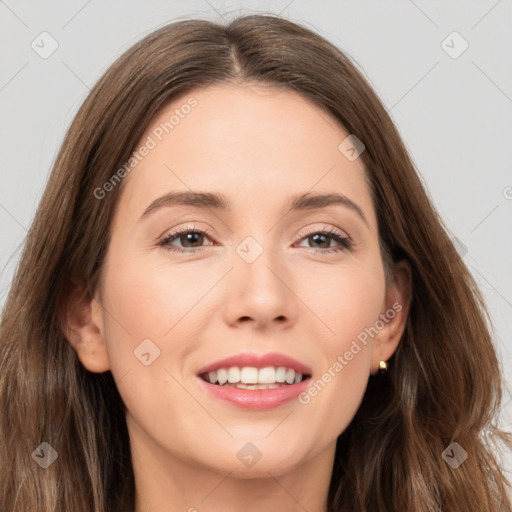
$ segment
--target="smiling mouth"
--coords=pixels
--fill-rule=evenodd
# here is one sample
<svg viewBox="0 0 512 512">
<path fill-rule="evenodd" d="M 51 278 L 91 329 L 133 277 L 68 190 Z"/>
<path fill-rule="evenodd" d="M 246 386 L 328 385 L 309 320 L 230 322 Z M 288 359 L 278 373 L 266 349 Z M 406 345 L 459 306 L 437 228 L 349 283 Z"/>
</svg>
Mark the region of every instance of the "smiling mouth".
<svg viewBox="0 0 512 512">
<path fill-rule="evenodd" d="M 297 384 L 309 378 L 310 375 L 301 373 L 291 368 L 283 367 L 273 367 L 269 366 L 264 368 L 248 367 L 235 367 L 223 368 L 198 375 L 209 384 L 225 387 L 231 387 L 250 390 L 273 389 Z"/>
</svg>

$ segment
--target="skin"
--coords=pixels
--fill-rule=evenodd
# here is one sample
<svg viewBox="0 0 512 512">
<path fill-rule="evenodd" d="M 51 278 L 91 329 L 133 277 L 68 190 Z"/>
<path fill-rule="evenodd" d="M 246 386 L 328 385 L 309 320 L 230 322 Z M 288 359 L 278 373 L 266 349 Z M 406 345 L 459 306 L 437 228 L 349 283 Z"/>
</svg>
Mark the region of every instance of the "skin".
<svg viewBox="0 0 512 512">
<path fill-rule="evenodd" d="M 79 288 L 71 295 L 67 334 L 83 365 L 93 373 L 111 370 L 125 404 L 137 490 L 136 512 L 211 511 L 325 510 L 337 438 L 355 415 L 371 374 L 395 352 L 404 329 L 410 301 L 410 269 L 403 263 L 394 268 L 394 278 L 387 287 L 377 234 L 377 220 L 361 160 L 349 161 L 337 148 L 349 133 L 327 114 L 295 92 L 247 84 L 209 86 L 173 100 L 152 123 L 141 142 L 192 95 L 199 103 L 125 178 L 111 229 L 112 236 L 96 297 L 79 298 Z M 199 385 L 195 372 L 206 364 L 244 351 L 285 353 L 312 367 L 314 381 L 338 360 L 361 333 L 397 302 L 403 307 L 307 405 L 294 400 L 266 411 L 246 411 L 208 396 Z M 167 192 L 192 190 L 224 193 L 234 204 L 231 212 L 185 206 L 164 206 L 139 220 L 150 203 Z M 341 192 L 362 208 L 367 224 L 352 209 L 339 205 L 296 212 L 285 212 L 290 195 Z M 192 252 L 182 254 L 157 245 L 160 239 L 178 228 L 207 229 L 210 234 L 189 243 L 184 235 L 170 244 Z M 333 239 L 315 241 L 311 235 L 331 228 L 352 239 L 353 248 L 330 253 L 320 251 L 341 246 Z M 160 355 L 147 367 L 134 356 L 134 349 L 148 337 L 160 349 Z M 250 235 L 264 248 L 262 254 L 250 264 L 240 257 L 235 248 Z M 250 468 L 241 463 L 236 453 L 249 441 L 263 454 L 260 460 Z"/>
</svg>

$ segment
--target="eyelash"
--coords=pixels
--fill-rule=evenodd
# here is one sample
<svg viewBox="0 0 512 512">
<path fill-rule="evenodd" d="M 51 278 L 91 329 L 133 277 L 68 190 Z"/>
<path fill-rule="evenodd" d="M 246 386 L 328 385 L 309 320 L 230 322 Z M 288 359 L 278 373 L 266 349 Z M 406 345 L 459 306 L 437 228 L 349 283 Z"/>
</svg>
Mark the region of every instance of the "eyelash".
<svg viewBox="0 0 512 512">
<path fill-rule="evenodd" d="M 316 234 L 322 234 L 332 239 L 341 245 L 337 246 L 339 247 L 322 249 L 318 248 L 310 248 L 316 253 L 335 253 L 351 249 L 353 245 L 352 240 L 348 237 L 346 237 L 336 230 L 332 228 L 328 230 L 316 230 L 302 235 L 300 239 L 301 241 L 306 238 Z M 195 248 L 183 249 L 170 245 L 170 242 L 180 238 L 181 235 L 195 233 L 205 235 L 209 238 L 209 230 L 196 229 L 195 226 L 192 228 L 187 227 L 178 229 L 173 232 L 166 235 L 163 239 L 158 242 L 158 246 L 162 247 L 166 250 L 184 253 L 200 252 L 206 246 L 197 247 Z"/>
</svg>

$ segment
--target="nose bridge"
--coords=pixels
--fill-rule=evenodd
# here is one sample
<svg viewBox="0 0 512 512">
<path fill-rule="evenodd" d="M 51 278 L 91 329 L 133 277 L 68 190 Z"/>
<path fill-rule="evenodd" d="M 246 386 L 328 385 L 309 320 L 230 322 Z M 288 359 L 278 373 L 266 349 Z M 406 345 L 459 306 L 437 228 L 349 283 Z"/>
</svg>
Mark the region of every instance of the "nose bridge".
<svg viewBox="0 0 512 512">
<path fill-rule="evenodd" d="M 236 321 L 241 318 L 249 317 L 259 324 L 270 322 L 275 319 L 291 318 L 293 313 L 293 295 L 286 284 L 289 277 L 283 259 L 282 249 L 276 241 L 272 242 L 273 238 L 273 232 L 254 235 L 250 235 L 244 238 L 235 248 L 233 272 L 231 278 L 231 289 L 229 303 L 227 310 L 231 322 Z"/>
<path fill-rule="evenodd" d="M 282 293 L 281 288 L 285 285 L 277 278 L 276 274 L 279 270 L 283 271 L 280 261 L 283 257 L 277 242 L 271 242 L 272 237 L 272 233 L 255 237 L 250 235 L 240 242 L 236 248 L 236 252 L 239 260 L 236 264 L 240 278 L 246 285 L 242 288 L 246 290 L 251 289 L 253 294 L 257 294 L 262 296 L 278 294 Z"/>
</svg>

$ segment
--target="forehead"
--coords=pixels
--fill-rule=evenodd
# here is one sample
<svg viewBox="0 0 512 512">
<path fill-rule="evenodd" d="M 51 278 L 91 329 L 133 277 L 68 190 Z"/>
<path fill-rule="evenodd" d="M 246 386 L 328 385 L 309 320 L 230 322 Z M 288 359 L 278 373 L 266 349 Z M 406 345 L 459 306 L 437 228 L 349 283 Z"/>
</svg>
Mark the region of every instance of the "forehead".
<svg viewBox="0 0 512 512">
<path fill-rule="evenodd" d="M 349 161 L 338 147 L 350 135 L 335 118 L 295 91 L 251 84 L 247 85 L 215 85 L 182 94 L 166 105 L 152 121 L 138 145 L 151 145 L 150 149 L 130 174 L 125 184 L 130 201 L 148 203 L 156 196 L 171 190 L 195 190 L 220 192 L 233 200 L 234 205 L 260 205 L 263 197 L 268 201 L 308 192 L 337 192 L 356 197 L 363 210 L 371 210 L 372 206 L 363 163 L 360 159 Z"/>
</svg>

